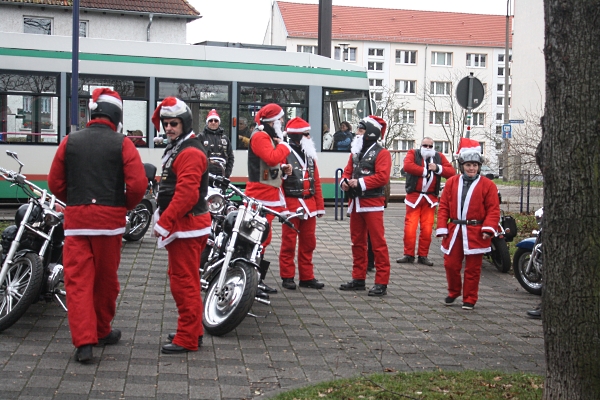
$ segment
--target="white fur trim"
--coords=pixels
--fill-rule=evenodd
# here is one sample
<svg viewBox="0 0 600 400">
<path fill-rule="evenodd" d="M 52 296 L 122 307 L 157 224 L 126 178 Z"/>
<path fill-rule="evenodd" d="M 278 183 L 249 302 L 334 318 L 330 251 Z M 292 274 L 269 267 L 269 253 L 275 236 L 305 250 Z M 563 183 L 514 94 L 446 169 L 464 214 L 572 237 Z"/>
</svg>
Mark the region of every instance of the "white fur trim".
<svg viewBox="0 0 600 400">
<path fill-rule="evenodd" d="M 160 117 L 173 118 L 178 118 L 188 110 L 184 102 L 178 99 L 177 98 L 176 104 L 172 106 L 162 106 L 160 112 Z"/>
<path fill-rule="evenodd" d="M 367 189 L 364 179 L 365 178 L 361 178 L 359 179 L 358 180 L 358 181 L 360 185 L 363 192 L 365 192 Z"/>
<path fill-rule="evenodd" d="M 104 94 L 98 97 L 97 102 L 105 102 L 110 103 L 117 106 L 122 110 L 122 102 L 113 96 L 112 96 Z"/>
<path fill-rule="evenodd" d="M 285 130 L 289 133 L 303 133 L 311 130 L 310 126 L 306 126 L 308 127 L 298 128 L 288 128 Z"/>
<path fill-rule="evenodd" d="M 363 120 L 371 123 L 377 127 L 381 130 L 383 126 L 376 120 L 372 118 L 368 117 L 365 117 Z"/>
<path fill-rule="evenodd" d="M 269 118 L 261 118 L 262 121 L 264 121 L 268 122 L 277 120 L 284 116 L 284 113 L 283 108 L 275 117 Z"/>
<path fill-rule="evenodd" d="M 175 232 L 171 235 L 163 239 L 163 237 L 159 237 L 157 243 L 157 248 L 163 248 L 170 243 L 175 240 L 179 238 L 185 239 L 186 238 L 192 238 L 205 236 L 209 235 L 211 231 L 211 227 L 207 227 L 202 229 L 190 231 L 183 231 Z"/>
<path fill-rule="evenodd" d="M 114 229 L 111 230 L 107 229 L 68 229 L 64 231 L 65 236 L 114 236 L 125 233 L 125 227 Z"/>
<path fill-rule="evenodd" d="M 436 236 L 445 235 L 449 234 L 448 233 L 448 229 L 446 228 L 438 228 L 436 231 Z"/>
</svg>

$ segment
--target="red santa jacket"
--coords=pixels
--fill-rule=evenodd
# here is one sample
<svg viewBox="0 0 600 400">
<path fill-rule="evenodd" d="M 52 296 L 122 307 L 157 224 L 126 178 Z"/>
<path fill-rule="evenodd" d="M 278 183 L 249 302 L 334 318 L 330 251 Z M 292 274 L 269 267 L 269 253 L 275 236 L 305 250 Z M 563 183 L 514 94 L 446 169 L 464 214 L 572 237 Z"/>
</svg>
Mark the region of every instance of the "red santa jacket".
<svg viewBox="0 0 600 400">
<path fill-rule="evenodd" d="M 392 164 L 390 152 L 386 149 L 382 148 L 375 161 L 375 174 L 359 179 L 359 184 L 363 192 L 367 190 L 383 187 L 390 181 L 391 166 Z M 385 203 L 385 196 L 364 198 L 358 197 L 349 201 L 348 212 L 351 212 L 354 208 L 356 212 L 368 212 L 383 211 Z M 353 165 L 352 154 L 351 154 L 341 178 L 352 179 Z"/>
<path fill-rule="evenodd" d="M 424 199 L 430 203 L 431 207 L 435 207 L 438 203 L 438 197 L 433 194 L 426 194 L 420 192 L 427 192 L 433 190 L 441 177 L 449 178 L 455 175 L 455 169 L 442 153 L 435 152 L 440 155 L 441 162 L 436 171 L 430 175 L 429 179 L 426 178 L 428 170 L 428 166 L 425 159 L 422 160 L 420 165 L 415 162 L 415 153 L 418 149 L 414 149 L 407 152 L 404 162 L 403 168 L 406 173 L 414 176 L 423 177 L 417 181 L 415 192 L 407 193 L 405 199 L 405 204 L 410 207 L 416 208 L 420 201 Z"/>
<path fill-rule="evenodd" d="M 125 193 L 126 201 L 126 207 L 117 207 L 92 204 L 67 206 L 64 213 L 64 227 L 66 236 L 75 236 L 79 235 L 92 236 L 98 235 L 111 236 L 123 234 L 125 230 L 127 209 L 133 209 L 142 200 L 148 184 L 144 168 L 138 151 L 131 140 L 123 140 L 122 147 L 122 154 L 124 178 L 126 189 Z M 48 177 L 48 185 L 51 192 L 63 202 L 67 202 L 67 174 L 65 162 L 66 158 L 66 148 L 69 137 L 68 135 L 61 142 L 54 157 Z"/>
<path fill-rule="evenodd" d="M 495 235 L 500 219 L 500 211 L 498 190 L 494 182 L 480 175 L 471 185 L 467 193 L 463 210 L 459 209 L 461 204 L 463 184 L 463 174 L 454 176 L 447 180 L 442 194 L 438 211 L 436 236 L 447 235 L 442 241 L 441 251 L 448 255 L 453 246 L 462 246 L 465 254 L 478 254 L 490 251 L 491 238 L 487 239 L 481 238 L 484 232 Z M 475 220 L 484 222 L 474 225 L 456 224 L 450 220 Z M 462 232 L 462 242 L 457 244 L 457 237 L 459 228 Z"/>
<path fill-rule="evenodd" d="M 302 207 L 305 213 L 304 218 L 314 217 L 318 215 L 323 215 L 325 214 L 320 177 L 317 165 L 315 160 L 314 169 L 314 184 L 315 192 L 312 197 L 305 199 L 287 196 L 285 196 L 286 208 L 284 214 L 294 214 L 298 208 Z M 309 173 L 306 169 L 304 159 L 295 152 L 292 152 L 304 169 L 304 177 L 305 179 L 309 177 Z M 308 179 L 303 182 L 305 193 L 309 193 L 310 187 L 310 183 Z M 283 179 L 286 179 L 287 175 L 283 175 Z"/>
<path fill-rule="evenodd" d="M 254 154 L 264 161 L 268 165 L 273 167 L 279 164 L 284 164 L 290 151 L 288 143 L 280 143 L 274 148 L 270 137 L 265 131 L 257 131 L 252 136 L 250 140 L 250 145 Z M 282 189 L 258 182 L 248 182 L 245 190 L 245 194 L 261 202 L 268 207 L 285 207 L 285 198 Z"/>
<path fill-rule="evenodd" d="M 208 166 L 206 155 L 200 150 L 194 147 L 187 147 L 178 154 L 171 168 L 177 178 L 174 196 L 166 209 L 160 216 L 156 211 L 154 218 L 154 230 L 159 233 L 158 247 L 162 248 L 177 238 L 188 238 L 204 236 L 210 234 L 211 217 L 209 212 L 195 216 L 188 213 L 199 200 L 199 189 L 202 177 Z M 188 140 L 192 140 L 194 134 Z"/>
</svg>

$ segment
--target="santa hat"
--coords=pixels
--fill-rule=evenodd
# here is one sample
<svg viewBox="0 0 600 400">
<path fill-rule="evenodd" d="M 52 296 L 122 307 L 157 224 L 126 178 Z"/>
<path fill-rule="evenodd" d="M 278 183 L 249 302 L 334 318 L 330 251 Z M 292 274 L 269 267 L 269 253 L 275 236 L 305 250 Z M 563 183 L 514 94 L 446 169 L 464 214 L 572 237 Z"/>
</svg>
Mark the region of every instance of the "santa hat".
<svg viewBox="0 0 600 400">
<path fill-rule="evenodd" d="M 214 109 L 213 109 L 209 111 L 209 112 L 206 119 L 206 123 L 208 124 L 208 121 L 212 119 L 215 119 L 219 121 L 219 123 L 221 122 L 220 118 L 216 110 Z"/>
<path fill-rule="evenodd" d="M 374 135 L 378 139 L 383 139 L 384 137 L 387 126 L 387 123 L 380 117 L 373 115 L 369 115 L 361 120 L 359 123 L 359 126 L 366 130 L 365 135 L 371 139 Z M 377 137 L 377 133 L 379 133 L 379 137 Z"/>
<path fill-rule="evenodd" d="M 183 132 L 187 134 L 191 130 L 192 118 L 191 112 L 188 106 L 180 99 L 173 97 L 167 97 L 161 102 L 155 110 L 151 119 L 157 131 L 160 131 L 161 119 L 164 118 L 181 118 L 183 125 Z"/>
<path fill-rule="evenodd" d="M 459 161 L 465 162 L 472 161 L 482 163 L 482 159 L 481 155 L 482 149 L 479 142 L 472 139 L 463 137 L 460 140 L 458 148 L 456 154 L 458 155 Z"/>
<path fill-rule="evenodd" d="M 277 120 L 283 116 L 284 112 L 282 108 L 278 105 L 274 103 L 269 103 L 261 108 L 255 115 L 255 122 L 259 125 L 263 122 L 268 122 Z M 260 131 L 261 130 L 259 126 Z"/>
<path fill-rule="evenodd" d="M 310 131 L 311 127 L 310 126 L 306 121 L 299 117 L 296 117 L 290 120 L 289 120 L 286 126 L 286 130 L 288 134 L 294 134 L 303 133 L 309 131 Z"/>
<path fill-rule="evenodd" d="M 98 88 L 93 91 L 92 96 L 90 100 L 89 107 L 91 111 L 98 109 L 98 102 L 107 102 L 116 106 L 122 110 L 122 101 L 118 92 L 114 91 L 109 88 Z"/>
<path fill-rule="evenodd" d="M 123 108 L 122 101 L 119 94 L 115 91 L 109 88 L 97 88 L 92 93 L 92 97 L 89 103 L 90 114 L 92 118 L 99 116 L 103 116 L 109 118 L 111 122 L 115 125 L 117 132 L 120 132 L 122 125 L 122 110 Z"/>
</svg>

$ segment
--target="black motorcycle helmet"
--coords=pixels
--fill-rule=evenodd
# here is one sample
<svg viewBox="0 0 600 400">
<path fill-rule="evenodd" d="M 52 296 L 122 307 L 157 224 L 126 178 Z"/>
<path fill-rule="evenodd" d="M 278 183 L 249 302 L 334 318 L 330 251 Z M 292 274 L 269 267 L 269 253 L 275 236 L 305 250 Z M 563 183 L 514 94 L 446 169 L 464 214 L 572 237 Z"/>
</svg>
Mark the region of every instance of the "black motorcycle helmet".
<svg viewBox="0 0 600 400">
<path fill-rule="evenodd" d="M 31 213 L 29 217 L 28 223 L 32 224 L 36 222 L 41 222 L 43 217 L 43 213 L 42 208 L 38 205 L 34 205 Z M 20 226 L 27 211 L 29 204 L 22 204 L 18 209 L 15 215 L 15 223 L 17 227 Z"/>
<path fill-rule="evenodd" d="M 90 113 L 91 119 L 97 118 L 101 116 L 109 119 L 114 124 L 119 132 L 122 125 L 122 117 L 123 113 L 122 108 L 122 102 L 118 93 L 108 88 L 98 88 L 93 91 L 92 98 L 90 102 Z"/>
</svg>

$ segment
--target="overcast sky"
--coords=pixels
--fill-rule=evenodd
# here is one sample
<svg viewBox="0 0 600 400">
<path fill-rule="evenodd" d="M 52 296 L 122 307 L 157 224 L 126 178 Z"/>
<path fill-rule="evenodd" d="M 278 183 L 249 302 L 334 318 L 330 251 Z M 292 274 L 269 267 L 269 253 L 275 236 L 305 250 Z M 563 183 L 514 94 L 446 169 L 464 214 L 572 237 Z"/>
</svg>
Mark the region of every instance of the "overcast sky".
<svg viewBox="0 0 600 400">
<path fill-rule="evenodd" d="M 187 43 L 195 43 L 205 41 L 217 41 L 262 44 L 270 16 L 272 0 L 188 0 L 188 2 L 198 10 L 203 17 L 187 25 Z M 507 1 L 511 0 L 372 0 L 332 0 L 333 5 L 339 5 L 384 8 L 416 9 L 421 10 L 506 15 L 507 7 Z M 289 2 L 318 4 L 318 0 L 285 0 Z"/>
</svg>

